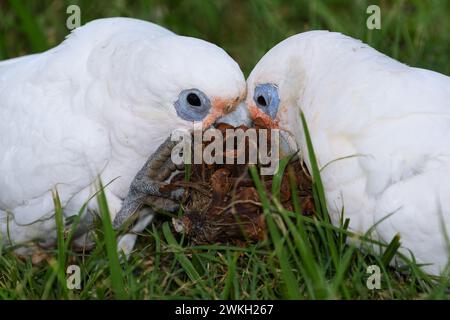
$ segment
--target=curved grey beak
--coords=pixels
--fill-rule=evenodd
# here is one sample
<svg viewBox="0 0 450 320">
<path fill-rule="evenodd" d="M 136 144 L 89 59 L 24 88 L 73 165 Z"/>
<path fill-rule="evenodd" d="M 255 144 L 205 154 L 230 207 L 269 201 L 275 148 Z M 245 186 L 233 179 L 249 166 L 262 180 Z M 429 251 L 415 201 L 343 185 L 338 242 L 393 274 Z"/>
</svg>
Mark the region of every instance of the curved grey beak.
<svg viewBox="0 0 450 320">
<path fill-rule="evenodd" d="M 225 123 L 233 126 L 236 127 L 243 125 L 247 126 L 248 127 L 252 127 L 253 123 L 253 121 L 251 120 L 249 111 L 245 102 L 241 102 L 236 108 L 234 111 L 216 120 L 216 124 Z"/>
</svg>

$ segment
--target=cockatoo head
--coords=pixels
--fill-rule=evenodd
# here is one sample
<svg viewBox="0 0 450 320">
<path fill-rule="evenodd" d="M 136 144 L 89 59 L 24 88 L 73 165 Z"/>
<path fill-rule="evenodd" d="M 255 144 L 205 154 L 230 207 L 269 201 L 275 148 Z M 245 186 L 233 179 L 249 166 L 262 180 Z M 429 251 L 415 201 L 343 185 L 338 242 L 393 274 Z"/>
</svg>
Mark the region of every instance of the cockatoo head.
<svg viewBox="0 0 450 320">
<path fill-rule="evenodd" d="M 335 73 L 336 66 L 345 66 L 352 65 L 352 58 L 361 60 L 371 58 L 372 51 L 366 50 L 367 46 L 360 42 L 338 33 L 318 30 L 301 33 L 290 37 L 279 43 L 265 54 L 253 69 L 247 81 L 247 97 L 246 101 L 251 117 L 255 122 L 271 128 L 277 128 L 287 131 L 297 138 L 303 136 L 303 129 L 301 123 L 300 113 L 302 110 L 307 118 L 313 118 L 313 114 L 317 114 L 318 110 L 313 110 L 314 103 L 326 95 L 328 88 L 323 88 L 323 78 L 329 79 L 331 74 Z M 336 83 L 340 79 L 336 77 Z"/>
<path fill-rule="evenodd" d="M 222 49 L 215 45 L 199 39 L 174 35 L 155 39 L 151 45 L 147 46 L 148 50 L 141 53 L 137 60 L 139 64 L 133 76 L 139 78 L 136 83 L 137 93 L 142 101 L 139 105 L 141 115 L 156 126 L 161 125 L 166 130 L 185 129 L 190 130 L 199 124 L 204 130 L 221 117 L 233 111 L 241 101 L 245 98 L 246 88 L 245 78 L 237 63 Z"/>
</svg>

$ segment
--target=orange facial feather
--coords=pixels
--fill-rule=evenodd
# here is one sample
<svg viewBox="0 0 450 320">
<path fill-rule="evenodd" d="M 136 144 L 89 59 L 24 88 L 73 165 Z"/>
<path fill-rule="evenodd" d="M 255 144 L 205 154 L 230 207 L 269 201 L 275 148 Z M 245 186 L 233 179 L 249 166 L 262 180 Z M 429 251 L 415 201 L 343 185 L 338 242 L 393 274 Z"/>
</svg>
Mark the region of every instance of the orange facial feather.
<svg viewBox="0 0 450 320">
<path fill-rule="evenodd" d="M 210 113 L 203 121 L 202 125 L 205 129 L 210 127 L 216 120 L 225 115 L 234 111 L 241 99 L 238 98 L 230 99 L 212 98 L 212 109 Z"/>
</svg>

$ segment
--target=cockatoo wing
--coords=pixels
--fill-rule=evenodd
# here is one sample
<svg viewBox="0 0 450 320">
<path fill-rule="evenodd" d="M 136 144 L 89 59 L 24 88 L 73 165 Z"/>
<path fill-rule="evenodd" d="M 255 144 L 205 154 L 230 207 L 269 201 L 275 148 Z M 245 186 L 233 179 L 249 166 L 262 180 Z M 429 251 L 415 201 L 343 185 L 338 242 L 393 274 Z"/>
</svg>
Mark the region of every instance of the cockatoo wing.
<svg viewBox="0 0 450 320">
<path fill-rule="evenodd" d="M 450 81 L 448 77 L 429 71 L 407 67 L 393 60 L 389 59 L 393 67 L 384 63 L 380 65 L 379 69 L 359 70 L 364 76 L 348 77 L 339 83 L 331 79 L 321 84 L 323 88 L 320 95 L 315 96 L 317 105 L 322 105 L 334 110 L 327 112 L 316 110 L 308 117 L 313 120 L 312 127 L 315 146 L 319 151 L 319 160 L 321 167 L 329 164 L 323 171 L 324 176 L 330 178 L 327 187 L 331 190 L 338 188 L 345 182 L 353 183 L 360 177 L 366 181 L 363 189 L 369 196 L 375 196 L 381 193 L 391 184 L 422 172 L 437 162 L 450 163 L 450 148 L 448 143 L 450 136 Z M 355 163 L 354 170 L 336 170 L 340 166 L 348 168 L 350 163 Z"/>
<path fill-rule="evenodd" d="M 378 236 L 387 243 L 398 233 L 402 246 L 400 250 L 406 257 L 411 257 L 411 252 L 418 264 L 425 264 L 424 269 L 431 274 L 440 274 L 448 262 L 450 245 L 448 239 L 450 228 L 450 169 L 439 168 L 435 170 L 430 170 L 392 184 L 384 191 L 378 200 L 375 209 L 375 219 L 379 221 L 383 220 L 377 228 Z"/>
</svg>

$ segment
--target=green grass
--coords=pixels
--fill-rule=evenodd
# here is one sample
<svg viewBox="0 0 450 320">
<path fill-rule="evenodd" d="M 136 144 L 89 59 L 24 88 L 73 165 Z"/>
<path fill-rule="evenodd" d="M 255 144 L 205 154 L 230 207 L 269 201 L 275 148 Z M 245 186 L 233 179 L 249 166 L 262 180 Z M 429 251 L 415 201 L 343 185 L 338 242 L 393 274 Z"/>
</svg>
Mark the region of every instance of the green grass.
<svg viewBox="0 0 450 320">
<path fill-rule="evenodd" d="M 245 248 L 219 245 L 197 246 L 172 233 L 168 221 L 162 218 L 142 233 L 136 250 L 127 261 L 121 262 L 114 249 L 115 234 L 111 227 L 107 205 L 101 187 L 97 199 L 103 219 L 98 221 L 95 230 L 95 249 L 87 254 L 70 251 L 68 244 L 75 228 L 62 225 L 62 208 L 55 192 L 55 216 L 58 228 L 58 245 L 40 265 L 32 265 L 31 259 L 20 260 L 9 250 L 0 247 L 0 299 L 176 299 L 180 298 L 197 299 L 405 299 L 448 299 L 447 288 L 449 284 L 446 278 L 434 279 L 424 274 L 414 262 L 408 261 L 403 269 L 394 269 L 388 266 L 398 248 L 400 239 L 394 237 L 383 255 L 371 254 L 371 248 L 381 245 L 371 241 L 364 235 L 354 235 L 348 229 L 348 221 L 343 219 L 338 227 L 330 223 L 325 204 L 325 198 L 318 168 L 313 165 L 315 205 L 319 212 L 316 218 L 302 216 L 299 201 L 294 197 L 294 211 L 287 211 L 279 203 L 277 185 L 271 190 L 264 190 L 256 171 L 252 170 L 264 207 L 269 236 L 266 241 Z M 122 0 L 104 1 L 73 0 L 33 1 L 8 0 L 0 2 L 0 59 L 42 51 L 59 43 L 67 33 L 65 8 L 70 4 L 77 4 L 81 7 L 83 23 L 96 18 L 111 16 L 128 16 L 154 21 L 182 34 L 203 38 L 222 46 L 237 60 L 247 75 L 262 55 L 275 44 L 290 35 L 312 29 L 327 29 L 343 32 L 361 39 L 381 51 L 403 62 L 449 74 L 450 30 L 449 26 L 450 1 L 443 0 L 427 1 L 352 1 L 260 0 L 248 1 L 158 0 L 126 1 Z M 382 11 L 382 30 L 369 31 L 365 26 L 367 5 L 377 3 Z M 65 286 L 65 267 L 71 264 L 80 265 L 82 281 L 82 290 L 68 290 Z M 382 270 L 381 290 L 369 290 L 366 285 L 369 265 L 378 265 Z M 347 243 L 347 238 L 357 237 L 367 249 L 362 251 Z M 308 142 L 311 163 L 315 163 L 312 142 Z M 292 184 L 292 192 L 296 195 L 296 187 Z"/>
</svg>

